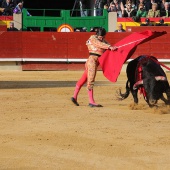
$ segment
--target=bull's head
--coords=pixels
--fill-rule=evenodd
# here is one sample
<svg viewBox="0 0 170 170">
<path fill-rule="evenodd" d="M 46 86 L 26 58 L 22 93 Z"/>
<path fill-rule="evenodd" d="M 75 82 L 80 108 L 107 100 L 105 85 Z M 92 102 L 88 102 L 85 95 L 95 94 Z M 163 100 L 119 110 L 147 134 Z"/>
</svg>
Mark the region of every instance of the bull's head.
<svg viewBox="0 0 170 170">
<path fill-rule="evenodd" d="M 147 84 L 144 83 L 144 80 L 140 80 L 136 82 L 133 86 L 134 91 L 135 90 L 142 86 L 145 90 L 146 92 L 146 96 L 147 96 L 145 100 L 147 101 L 150 106 L 152 106 L 156 104 L 158 99 L 161 97 L 162 93 L 157 91 L 160 91 L 161 89 L 160 90 L 158 86 L 158 88 L 156 87 L 156 83 L 152 83 L 154 82 L 157 81 L 155 82 L 160 81 L 167 81 L 167 78 L 163 76 L 155 76 L 155 80 L 153 79 L 154 80 L 149 79 Z"/>
</svg>

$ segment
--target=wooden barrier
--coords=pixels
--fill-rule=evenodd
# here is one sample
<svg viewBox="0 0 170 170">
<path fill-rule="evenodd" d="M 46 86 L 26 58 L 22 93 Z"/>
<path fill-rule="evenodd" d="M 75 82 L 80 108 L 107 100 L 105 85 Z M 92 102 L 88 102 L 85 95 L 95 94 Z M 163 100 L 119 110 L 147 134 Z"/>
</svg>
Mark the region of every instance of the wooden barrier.
<svg viewBox="0 0 170 170">
<path fill-rule="evenodd" d="M 5 25 L 0 25 L 0 31 L 7 31 L 7 26 Z"/>
<path fill-rule="evenodd" d="M 7 61 L 16 61 L 21 63 L 23 70 L 75 70 L 84 69 L 84 64 L 88 56 L 88 52 L 87 48 L 85 44 L 88 39 L 90 35 L 95 34 L 88 32 L 84 33 L 82 32 L 68 33 L 46 32 L 6 32 L 2 31 L 4 32 L 0 32 L 1 41 L 2 41 L 1 45 L 0 62 Z M 167 34 L 161 36 L 151 40 L 139 45 L 131 58 L 135 58 L 140 55 L 146 54 L 147 55 L 152 55 L 156 57 L 161 60 L 170 61 L 170 53 L 169 49 L 170 43 L 169 38 L 170 40 L 170 34 L 167 29 Z M 125 37 L 132 33 L 130 32 L 123 33 L 107 33 L 106 39 L 112 44 L 114 44 Z M 158 31 L 162 31 L 160 26 Z"/>
<path fill-rule="evenodd" d="M 126 28 L 126 32 L 141 32 L 147 30 L 155 31 L 160 32 L 164 31 L 168 33 L 170 33 L 170 27 L 168 26 L 127 26 Z"/>
</svg>

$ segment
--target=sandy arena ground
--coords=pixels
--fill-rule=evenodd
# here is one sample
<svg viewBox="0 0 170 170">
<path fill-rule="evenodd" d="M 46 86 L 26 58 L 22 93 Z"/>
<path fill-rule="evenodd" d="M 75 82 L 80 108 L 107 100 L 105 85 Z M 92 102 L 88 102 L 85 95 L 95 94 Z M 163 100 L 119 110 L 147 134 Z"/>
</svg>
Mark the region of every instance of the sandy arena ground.
<svg viewBox="0 0 170 170">
<path fill-rule="evenodd" d="M 139 96 L 139 105 L 134 108 L 131 94 L 128 99 L 121 101 L 116 100 L 116 90 L 121 87 L 124 93 L 126 78 L 125 73 L 121 73 L 117 82 L 113 84 L 107 81 L 100 70 L 97 74 L 96 83 L 94 88 L 96 101 L 104 106 L 103 108 L 89 108 L 86 87 L 82 88 L 78 99 L 80 106 L 76 107 L 71 103 L 70 98 L 73 94 L 75 83 L 80 77 L 83 71 L 29 71 L 0 71 L 0 144 L 0 170 L 43 170 L 47 169 L 54 170 L 170 170 L 170 107 L 166 106 L 159 100 L 157 108 L 150 109 L 141 96 Z M 170 73 L 167 73 L 169 79 L 170 81 Z"/>
</svg>

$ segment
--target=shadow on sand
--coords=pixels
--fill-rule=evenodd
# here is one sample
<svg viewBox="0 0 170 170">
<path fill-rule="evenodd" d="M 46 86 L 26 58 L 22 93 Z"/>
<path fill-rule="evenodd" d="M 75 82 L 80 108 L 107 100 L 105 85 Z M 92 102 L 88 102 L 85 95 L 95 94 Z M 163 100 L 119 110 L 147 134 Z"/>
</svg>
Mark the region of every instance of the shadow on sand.
<svg viewBox="0 0 170 170">
<path fill-rule="evenodd" d="M 53 88 L 58 87 L 56 88 L 63 87 L 75 87 L 76 83 L 76 81 L 0 81 L 0 89 L 20 89 L 24 88 L 22 89 L 29 88 Z M 103 86 L 112 85 L 114 84 L 107 82 L 109 81 L 96 81 L 95 84 L 97 86 Z"/>
</svg>

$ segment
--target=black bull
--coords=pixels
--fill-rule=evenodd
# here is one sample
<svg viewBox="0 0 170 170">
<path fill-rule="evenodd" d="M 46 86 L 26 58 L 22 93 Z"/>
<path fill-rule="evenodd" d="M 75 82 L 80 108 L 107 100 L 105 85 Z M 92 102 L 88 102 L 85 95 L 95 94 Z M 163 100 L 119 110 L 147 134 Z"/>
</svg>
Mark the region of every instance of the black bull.
<svg viewBox="0 0 170 170">
<path fill-rule="evenodd" d="M 126 92 L 122 95 L 121 90 L 118 92 L 120 97 L 122 100 L 128 97 L 130 92 L 132 93 L 134 99 L 134 103 L 138 104 L 138 95 L 137 97 L 138 89 L 143 95 L 145 100 L 148 104 L 151 107 L 155 105 L 159 99 L 163 100 L 166 104 L 170 104 L 170 89 L 166 74 L 165 73 L 157 61 L 156 57 L 151 56 L 147 56 L 143 55 L 144 56 L 140 56 L 133 60 L 128 63 L 126 71 L 128 80 L 127 79 L 126 86 Z M 163 93 L 165 93 L 167 97 L 167 100 L 164 96 Z"/>
</svg>

